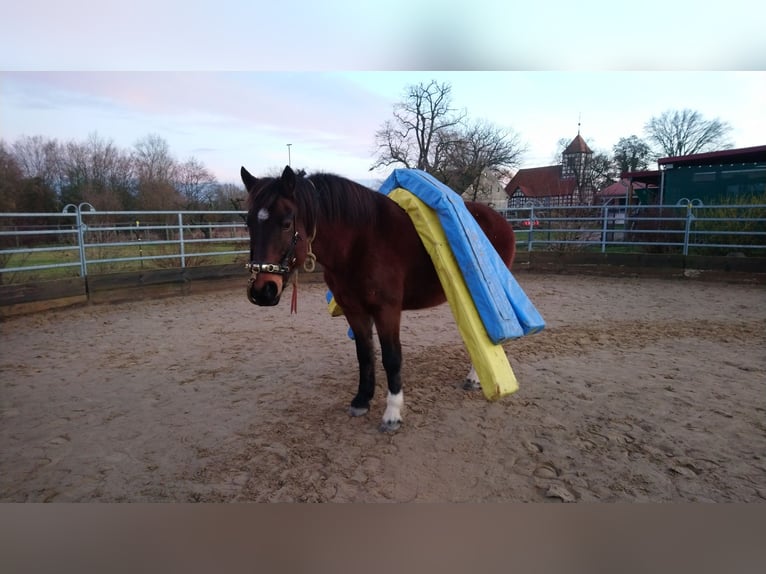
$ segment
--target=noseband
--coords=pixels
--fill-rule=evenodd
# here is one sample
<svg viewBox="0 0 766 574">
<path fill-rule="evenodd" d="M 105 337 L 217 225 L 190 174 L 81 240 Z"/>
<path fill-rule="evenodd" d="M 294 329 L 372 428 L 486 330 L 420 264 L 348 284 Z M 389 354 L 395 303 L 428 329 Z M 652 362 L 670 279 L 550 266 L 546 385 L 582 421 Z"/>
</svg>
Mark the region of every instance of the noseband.
<svg viewBox="0 0 766 574">
<path fill-rule="evenodd" d="M 251 280 L 254 280 L 257 273 L 261 272 L 285 275 L 292 274 L 292 265 L 296 262 L 295 249 L 300 235 L 296 230 L 289 245 L 281 259 L 280 263 L 276 264 L 272 263 L 259 263 L 251 262 L 246 264 L 244 268 L 249 269 L 252 275 Z"/>
<path fill-rule="evenodd" d="M 279 263 L 260 263 L 252 262 L 245 264 L 245 268 L 249 270 L 251 274 L 248 287 L 248 293 L 250 293 L 250 288 L 255 281 L 258 273 L 265 273 L 278 274 L 283 276 L 283 283 L 286 284 L 294 271 L 294 265 L 296 260 L 295 249 L 300 236 L 296 230 L 290 243 Z M 303 265 L 304 270 L 309 273 L 315 271 L 316 257 L 312 251 L 311 245 L 316 236 L 316 227 L 311 237 L 308 241 L 306 259 Z"/>
</svg>

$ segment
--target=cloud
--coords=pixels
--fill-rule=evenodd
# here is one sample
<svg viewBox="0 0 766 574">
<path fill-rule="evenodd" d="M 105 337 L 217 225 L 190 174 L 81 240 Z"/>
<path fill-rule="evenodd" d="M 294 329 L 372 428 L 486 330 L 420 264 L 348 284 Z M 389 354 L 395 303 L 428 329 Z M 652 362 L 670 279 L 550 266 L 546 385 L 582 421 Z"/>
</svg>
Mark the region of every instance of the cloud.
<svg viewBox="0 0 766 574">
<path fill-rule="evenodd" d="M 43 135 L 64 140 L 81 139 L 94 131 L 125 148 L 151 132 L 165 138 L 179 159 L 195 156 L 228 181 L 244 162 L 255 172 L 286 165 L 289 142 L 295 166 L 315 170 L 327 170 L 358 178 L 366 177 L 373 160 L 374 134 L 391 115 L 394 102 L 402 101 L 404 86 L 433 79 L 452 83 L 455 107 L 465 108 L 472 118 L 485 118 L 498 125 L 512 128 L 530 147 L 524 162 L 524 168 L 552 163 L 559 138 L 574 138 L 581 113 L 583 135 L 592 146 L 608 150 L 621 136 L 641 135 L 645 121 L 667 109 L 693 107 L 708 117 L 719 117 L 733 125 L 735 146 L 762 145 L 766 118 L 760 111 L 766 80 L 765 72 L 673 72 L 655 73 L 621 72 L 377 72 L 354 73 L 298 72 L 0 72 L 0 122 L 3 138 L 12 140 L 19 135 Z"/>
<path fill-rule="evenodd" d="M 174 140 L 174 148 L 196 150 L 211 147 L 206 141 L 215 141 L 215 149 L 226 148 L 227 139 L 233 147 L 283 149 L 287 143 L 293 143 L 295 151 L 322 150 L 347 155 L 367 155 L 372 135 L 391 109 L 391 102 L 338 75 L 319 73 L 296 74 L 281 72 L 247 73 L 193 72 L 24 72 L 20 73 L 3 73 L 4 83 L 15 95 L 16 105 L 25 108 L 47 108 L 51 113 L 59 112 L 60 122 L 78 123 L 81 129 L 104 131 L 107 136 L 119 138 L 126 121 Z"/>
</svg>

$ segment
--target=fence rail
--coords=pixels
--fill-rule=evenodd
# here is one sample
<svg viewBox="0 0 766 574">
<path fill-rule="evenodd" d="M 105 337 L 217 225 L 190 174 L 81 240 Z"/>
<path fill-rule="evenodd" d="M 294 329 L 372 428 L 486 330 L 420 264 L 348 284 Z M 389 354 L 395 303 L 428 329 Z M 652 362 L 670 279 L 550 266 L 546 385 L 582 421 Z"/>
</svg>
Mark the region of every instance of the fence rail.
<svg viewBox="0 0 766 574">
<path fill-rule="evenodd" d="M 241 211 L 95 211 L 88 203 L 70 207 L 63 213 L 0 213 L 0 283 L 8 284 L 52 278 L 79 277 L 147 269 L 182 268 L 245 262 L 248 251 L 248 237 Z M 608 253 L 672 253 L 686 255 L 729 255 L 766 257 L 766 205 L 730 205 L 704 206 L 688 202 L 679 206 L 583 206 L 548 208 L 533 205 L 501 211 L 516 231 L 519 251 L 576 251 Z"/>
<path fill-rule="evenodd" d="M 717 205 L 705 206 L 690 202 L 675 206 L 595 206 L 547 207 L 531 206 L 501 211 L 517 231 L 517 244 L 529 250 L 623 252 L 651 252 L 710 255 L 766 256 L 766 205 Z"/>
<path fill-rule="evenodd" d="M 63 213 L 0 213 L 0 282 L 7 283 L 42 279 L 44 271 L 49 278 L 78 276 L 83 277 L 107 273 L 231 263 L 246 257 L 248 237 L 243 218 L 244 212 L 235 211 L 95 211 L 85 203 Z"/>
</svg>

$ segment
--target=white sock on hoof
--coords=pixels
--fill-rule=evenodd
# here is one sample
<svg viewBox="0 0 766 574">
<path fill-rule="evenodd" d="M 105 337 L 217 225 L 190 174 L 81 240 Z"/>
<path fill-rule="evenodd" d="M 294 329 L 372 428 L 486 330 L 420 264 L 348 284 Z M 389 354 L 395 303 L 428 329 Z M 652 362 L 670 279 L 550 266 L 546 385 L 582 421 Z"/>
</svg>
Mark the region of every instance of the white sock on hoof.
<svg viewBox="0 0 766 574">
<path fill-rule="evenodd" d="M 389 390 L 387 397 L 387 407 L 383 416 L 383 423 L 397 422 L 401 421 L 401 409 L 403 405 L 403 390 L 396 394 L 392 394 Z"/>
<path fill-rule="evenodd" d="M 476 389 L 480 388 L 480 384 L 478 376 L 475 369 L 472 364 L 470 372 L 466 376 L 464 384 L 464 388 L 469 388 Z"/>
</svg>

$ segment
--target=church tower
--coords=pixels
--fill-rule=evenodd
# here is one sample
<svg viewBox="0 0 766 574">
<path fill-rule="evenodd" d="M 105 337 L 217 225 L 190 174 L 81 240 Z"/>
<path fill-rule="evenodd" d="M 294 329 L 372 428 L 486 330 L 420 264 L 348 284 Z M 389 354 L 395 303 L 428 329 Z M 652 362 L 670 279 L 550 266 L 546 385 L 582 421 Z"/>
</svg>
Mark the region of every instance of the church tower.
<svg viewBox="0 0 766 574">
<path fill-rule="evenodd" d="M 562 178 L 574 178 L 576 183 L 577 190 L 581 204 L 590 204 L 592 200 L 593 194 L 592 186 L 589 181 L 588 173 L 593 153 L 580 134 L 580 126 L 578 121 L 578 132 L 576 136 L 572 141 L 565 149 L 562 154 Z"/>
</svg>

